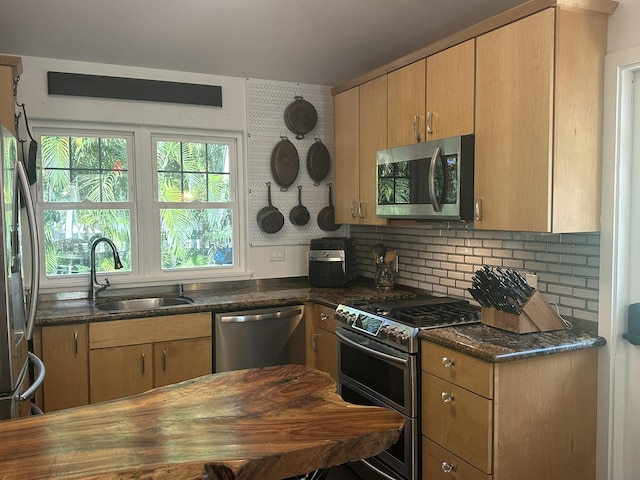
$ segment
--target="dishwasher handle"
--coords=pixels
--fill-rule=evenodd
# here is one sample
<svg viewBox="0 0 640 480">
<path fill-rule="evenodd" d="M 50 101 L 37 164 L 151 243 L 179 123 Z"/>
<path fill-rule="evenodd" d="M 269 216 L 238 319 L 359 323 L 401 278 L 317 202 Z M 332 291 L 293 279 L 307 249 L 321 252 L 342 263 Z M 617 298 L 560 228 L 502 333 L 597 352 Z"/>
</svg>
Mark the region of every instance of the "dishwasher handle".
<svg viewBox="0 0 640 480">
<path fill-rule="evenodd" d="M 239 314 L 226 315 L 222 315 L 217 318 L 217 320 L 223 323 L 237 323 L 272 320 L 295 317 L 302 314 L 302 308 L 294 308 L 292 309 L 285 309 L 274 312 L 267 313 L 245 314 L 237 315 Z"/>
</svg>

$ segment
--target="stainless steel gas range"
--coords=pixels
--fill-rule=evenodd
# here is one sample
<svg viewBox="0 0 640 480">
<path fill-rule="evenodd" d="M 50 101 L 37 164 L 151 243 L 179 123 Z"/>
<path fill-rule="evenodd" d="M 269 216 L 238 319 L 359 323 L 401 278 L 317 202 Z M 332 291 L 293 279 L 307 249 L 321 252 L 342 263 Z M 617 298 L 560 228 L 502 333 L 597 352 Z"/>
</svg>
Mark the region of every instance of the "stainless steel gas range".
<svg viewBox="0 0 640 480">
<path fill-rule="evenodd" d="M 397 443 L 378 456 L 350 465 L 359 475 L 368 480 L 420 480 L 419 450 L 420 446 L 419 428 L 420 384 L 420 340 L 417 336 L 422 329 L 436 328 L 480 322 L 480 309 L 466 301 L 452 298 L 422 295 L 412 297 L 378 301 L 355 302 L 347 305 L 340 304 L 336 310 L 338 346 L 338 389 L 343 398 L 350 403 L 385 406 L 400 412 L 405 418 L 405 426 Z"/>
</svg>

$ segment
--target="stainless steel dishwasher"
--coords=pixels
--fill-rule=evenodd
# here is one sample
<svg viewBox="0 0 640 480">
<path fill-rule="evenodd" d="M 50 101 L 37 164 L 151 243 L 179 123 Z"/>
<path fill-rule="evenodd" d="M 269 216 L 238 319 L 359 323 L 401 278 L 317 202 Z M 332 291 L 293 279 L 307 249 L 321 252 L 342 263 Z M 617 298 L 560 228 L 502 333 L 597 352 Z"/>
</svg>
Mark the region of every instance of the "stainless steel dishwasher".
<svg viewBox="0 0 640 480">
<path fill-rule="evenodd" d="M 218 313 L 214 315 L 214 338 L 213 371 L 218 372 L 275 365 L 293 364 L 305 364 L 305 348 L 304 305 L 290 306 L 232 312 Z"/>
</svg>

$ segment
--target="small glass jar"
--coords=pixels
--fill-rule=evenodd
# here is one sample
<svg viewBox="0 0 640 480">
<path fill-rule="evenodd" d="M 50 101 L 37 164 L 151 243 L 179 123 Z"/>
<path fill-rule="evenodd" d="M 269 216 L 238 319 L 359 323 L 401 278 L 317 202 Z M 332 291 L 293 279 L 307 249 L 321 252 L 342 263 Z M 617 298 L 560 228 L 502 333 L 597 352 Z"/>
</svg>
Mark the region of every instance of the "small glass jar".
<svg viewBox="0 0 640 480">
<path fill-rule="evenodd" d="M 387 291 L 393 289 L 395 282 L 393 269 L 391 264 L 383 263 L 377 263 L 377 269 L 374 280 L 375 286 L 378 290 Z"/>
</svg>

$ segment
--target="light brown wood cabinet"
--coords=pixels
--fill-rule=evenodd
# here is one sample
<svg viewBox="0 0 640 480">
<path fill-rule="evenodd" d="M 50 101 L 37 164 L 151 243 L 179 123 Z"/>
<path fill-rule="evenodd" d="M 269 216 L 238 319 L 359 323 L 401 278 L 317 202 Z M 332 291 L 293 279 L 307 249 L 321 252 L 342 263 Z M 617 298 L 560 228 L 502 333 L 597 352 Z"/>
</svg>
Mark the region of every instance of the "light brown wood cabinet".
<svg viewBox="0 0 640 480">
<path fill-rule="evenodd" d="M 337 339 L 335 333 L 336 328 L 335 309 L 319 304 L 313 304 L 313 321 L 310 329 L 308 354 L 308 365 L 325 372 L 329 373 L 334 380 L 337 381 Z"/>
<path fill-rule="evenodd" d="M 478 37 L 476 55 L 475 190 L 477 217 L 474 223 L 475 229 L 547 232 L 599 231 L 600 202 L 601 123 L 603 95 L 603 61 L 606 48 L 607 16 L 558 7 L 547 9 Z"/>
<path fill-rule="evenodd" d="M 22 63 L 20 57 L 4 55 L 0 55 L 0 124 L 16 136 L 15 124 L 16 100 L 14 96 L 14 79 L 20 76 L 22 72 Z"/>
<path fill-rule="evenodd" d="M 152 388 L 212 373 L 212 318 L 210 313 L 178 315 L 91 323 L 89 329 L 90 402 L 94 403 L 143 392 Z"/>
<path fill-rule="evenodd" d="M 359 86 L 336 95 L 334 101 L 335 152 L 334 173 L 335 218 L 337 223 L 375 225 L 386 225 L 388 220 L 376 216 L 377 187 L 376 182 L 376 151 L 387 148 L 387 76 L 382 76 Z"/>
<path fill-rule="evenodd" d="M 425 140 L 425 121 L 426 69 L 426 60 L 423 59 L 388 73 L 388 96 L 387 100 L 388 110 L 388 148 L 412 144 Z"/>
<path fill-rule="evenodd" d="M 456 478 L 470 480 L 540 480 L 558 480 L 570 478 L 595 479 L 597 348 L 570 351 L 495 364 L 428 341 L 422 341 L 422 479 L 441 480 Z"/>
<path fill-rule="evenodd" d="M 472 39 L 430 56 L 426 60 L 426 141 L 461 135 L 472 134 L 474 130 L 475 88 L 475 40 Z"/>
<path fill-rule="evenodd" d="M 39 405 L 47 412 L 89 404 L 88 345 L 88 327 L 86 323 L 55 326 L 46 326 L 41 328 L 41 347 L 40 353 L 46 368 L 46 373 L 42 389 L 43 403 Z"/>
</svg>

